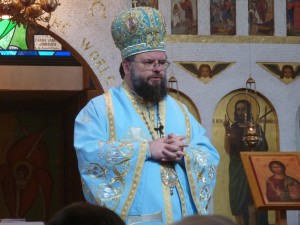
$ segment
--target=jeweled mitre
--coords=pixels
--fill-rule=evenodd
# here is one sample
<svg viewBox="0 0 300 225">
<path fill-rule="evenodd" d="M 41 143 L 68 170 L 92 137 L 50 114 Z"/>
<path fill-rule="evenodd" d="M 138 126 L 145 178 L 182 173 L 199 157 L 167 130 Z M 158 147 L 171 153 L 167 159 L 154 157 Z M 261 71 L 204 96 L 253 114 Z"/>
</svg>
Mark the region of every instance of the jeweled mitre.
<svg viewBox="0 0 300 225">
<path fill-rule="evenodd" d="M 123 60 L 129 56 L 139 53 L 151 51 L 165 51 L 165 45 L 164 41 L 166 34 L 166 26 L 164 18 L 161 13 L 157 10 L 153 8 L 147 7 L 136 7 L 120 13 L 117 16 L 114 20 L 111 26 L 111 30 L 112 36 L 117 47 L 120 49 L 122 58 Z"/>
</svg>

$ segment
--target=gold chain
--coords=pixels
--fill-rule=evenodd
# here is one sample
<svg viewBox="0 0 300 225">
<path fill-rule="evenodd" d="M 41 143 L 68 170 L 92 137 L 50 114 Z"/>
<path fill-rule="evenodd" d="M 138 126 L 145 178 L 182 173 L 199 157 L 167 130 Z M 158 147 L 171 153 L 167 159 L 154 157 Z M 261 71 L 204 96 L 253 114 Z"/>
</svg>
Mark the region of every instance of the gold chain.
<svg viewBox="0 0 300 225">
<path fill-rule="evenodd" d="M 157 132 L 153 132 L 155 131 L 155 129 L 153 125 L 155 120 L 154 118 L 154 114 L 153 112 L 151 117 L 151 110 L 150 113 L 150 119 L 152 117 L 153 123 L 150 123 L 145 114 L 142 108 L 146 108 L 141 106 L 142 105 L 138 103 L 139 100 L 135 98 L 139 97 L 134 95 L 129 88 L 124 82 L 122 85 L 129 98 L 138 114 L 139 114 L 146 125 L 151 135 L 154 140 L 159 138 Z M 161 173 L 161 177 L 163 184 L 169 188 L 170 190 L 170 194 L 173 195 L 173 188 L 179 183 L 177 174 L 175 170 L 172 162 L 160 162 L 161 166 L 162 166 Z M 162 101 L 158 103 L 158 113 L 157 113 L 159 124 L 162 125 L 159 115 L 161 114 L 160 109 L 161 111 L 163 107 L 163 101 Z"/>
<path fill-rule="evenodd" d="M 146 117 L 143 109 L 141 108 L 147 108 L 143 105 L 138 103 L 140 102 L 138 101 L 144 102 L 144 100 L 142 99 L 136 99 L 141 97 L 137 96 L 134 94 L 132 92 L 129 88 L 125 83 L 122 83 L 123 88 L 125 89 L 126 93 L 133 105 L 138 114 L 139 114 L 146 125 L 153 139 L 157 139 L 159 138 L 157 132 L 153 132 L 155 131 L 154 125 L 152 124 L 155 124 L 154 111 L 150 110 L 150 121 L 152 120 L 153 122 L 151 123 Z M 158 107 L 159 109 L 157 110 L 161 110 L 162 108 L 162 102 L 160 102 Z M 161 112 L 157 113 L 160 114 L 160 113 Z M 161 119 L 159 118 L 158 118 L 159 120 Z M 159 123 L 161 123 L 160 120 Z"/>
</svg>

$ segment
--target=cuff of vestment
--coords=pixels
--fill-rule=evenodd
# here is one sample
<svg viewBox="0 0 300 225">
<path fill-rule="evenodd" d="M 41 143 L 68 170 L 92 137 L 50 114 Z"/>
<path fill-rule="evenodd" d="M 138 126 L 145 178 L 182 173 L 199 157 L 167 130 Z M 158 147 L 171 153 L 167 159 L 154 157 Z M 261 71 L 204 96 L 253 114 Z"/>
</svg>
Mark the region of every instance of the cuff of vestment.
<svg viewBox="0 0 300 225">
<path fill-rule="evenodd" d="M 146 159 L 150 159 L 152 156 L 151 155 L 149 142 L 147 142 L 146 153 Z"/>
</svg>

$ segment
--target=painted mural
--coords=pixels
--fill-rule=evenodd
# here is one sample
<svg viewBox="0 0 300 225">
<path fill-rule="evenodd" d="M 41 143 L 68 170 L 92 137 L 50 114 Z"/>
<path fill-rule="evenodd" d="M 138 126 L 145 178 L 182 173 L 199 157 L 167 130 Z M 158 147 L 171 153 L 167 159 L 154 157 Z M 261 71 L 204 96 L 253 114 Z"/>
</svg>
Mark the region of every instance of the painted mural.
<svg viewBox="0 0 300 225">
<path fill-rule="evenodd" d="M 270 102 L 263 96 L 258 93 L 256 99 L 245 94 L 245 90 L 242 89 L 231 92 L 222 98 L 215 110 L 213 118 L 213 144 L 218 150 L 222 160 L 220 163 L 217 176 L 218 178 L 216 188 L 214 203 L 214 212 L 231 218 L 239 225 L 245 224 L 246 221 L 248 224 L 257 225 L 260 223 L 254 218 L 259 218 L 260 221 L 264 221 L 264 224 L 269 224 L 265 221 L 268 220 L 271 225 L 274 219 L 273 212 L 257 212 L 251 199 L 251 195 L 246 177 L 243 171 L 243 167 L 239 158 L 239 149 L 246 149 L 243 151 L 263 151 L 274 152 L 279 151 L 279 132 L 277 115 L 276 110 Z M 257 118 L 257 126 L 261 133 L 262 137 L 260 144 L 256 146 L 253 150 L 244 144 L 241 138 L 231 140 L 232 145 L 228 145 L 228 138 L 243 137 L 243 130 L 242 121 L 246 112 L 242 110 L 247 102 L 251 105 L 252 114 L 254 118 Z M 240 147 L 234 148 L 231 146 L 238 146 Z M 241 195 L 238 197 L 233 195 Z M 237 175 L 237 172 L 242 173 Z M 234 202 L 234 199 L 239 200 Z M 234 132 L 236 130 L 239 132 Z"/>
<path fill-rule="evenodd" d="M 47 111 L 25 110 L 16 110 L 18 111 L 0 112 L 0 120 L 2 125 L 0 128 L 0 158 L 0 218 L 21 218 L 33 221 L 42 219 L 47 220 L 52 214 L 55 209 L 63 204 L 63 199 L 61 195 L 63 188 L 62 178 L 63 162 L 63 150 L 62 129 L 61 125 L 62 119 L 60 113 L 52 110 Z"/>
</svg>

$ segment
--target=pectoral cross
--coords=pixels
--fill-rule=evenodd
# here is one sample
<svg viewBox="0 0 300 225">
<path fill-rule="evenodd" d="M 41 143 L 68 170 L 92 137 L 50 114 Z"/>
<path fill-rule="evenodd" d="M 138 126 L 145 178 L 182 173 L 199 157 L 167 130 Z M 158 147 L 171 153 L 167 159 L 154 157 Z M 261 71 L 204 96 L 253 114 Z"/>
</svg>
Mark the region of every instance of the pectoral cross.
<svg viewBox="0 0 300 225">
<path fill-rule="evenodd" d="M 160 123 L 158 127 L 157 127 L 153 129 L 157 132 L 159 132 L 160 137 L 163 137 L 164 133 L 163 131 L 164 127 L 161 123 Z"/>
</svg>

